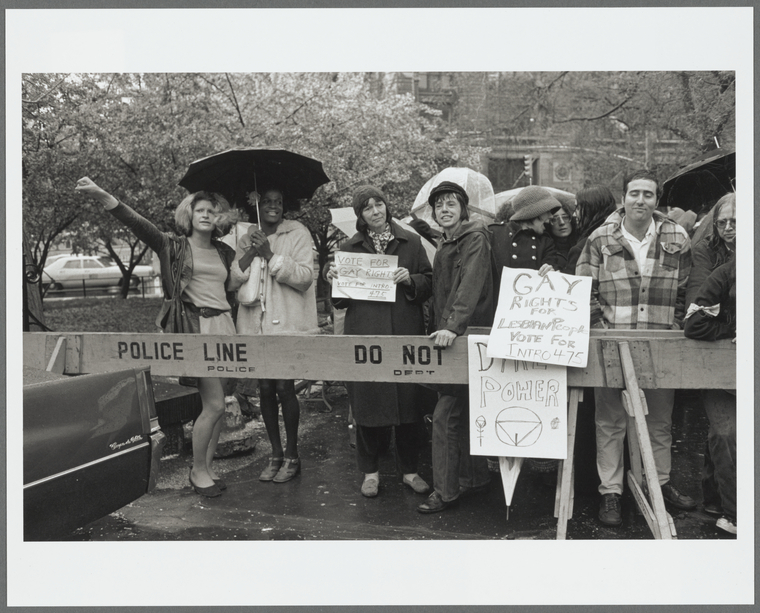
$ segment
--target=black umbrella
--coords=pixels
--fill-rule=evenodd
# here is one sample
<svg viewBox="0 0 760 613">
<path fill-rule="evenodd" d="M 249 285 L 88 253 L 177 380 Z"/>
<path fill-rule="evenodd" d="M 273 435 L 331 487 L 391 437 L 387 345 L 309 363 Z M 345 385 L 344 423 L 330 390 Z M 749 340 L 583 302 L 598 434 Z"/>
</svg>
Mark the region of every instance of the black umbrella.
<svg viewBox="0 0 760 613">
<path fill-rule="evenodd" d="M 664 182 L 660 204 L 680 208 L 685 211 L 692 210 L 699 213 L 709 209 L 720 197 L 735 189 L 735 152 L 721 149 L 715 149 L 696 158 Z"/>
<path fill-rule="evenodd" d="M 260 192 L 264 188 L 281 188 L 286 199 L 310 199 L 318 187 L 330 181 L 319 161 L 283 149 L 248 149 L 242 148 L 227 150 L 192 162 L 179 184 L 192 192 L 204 190 L 222 194 L 232 203 L 244 204 L 247 200 L 246 195 L 253 190 Z"/>
</svg>

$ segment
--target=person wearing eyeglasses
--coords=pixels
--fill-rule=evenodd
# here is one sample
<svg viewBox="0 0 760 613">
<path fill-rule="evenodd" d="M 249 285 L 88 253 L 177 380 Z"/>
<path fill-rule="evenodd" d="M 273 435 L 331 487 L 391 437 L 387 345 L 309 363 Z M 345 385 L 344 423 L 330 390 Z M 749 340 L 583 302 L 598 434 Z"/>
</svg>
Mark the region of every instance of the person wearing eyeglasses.
<svg viewBox="0 0 760 613">
<path fill-rule="evenodd" d="M 576 244 L 578 239 L 577 220 L 574 213 L 576 208 L 574 204 L 568 201 L 560 200 L 561 208 L 555 212 L 550 220 L 548 225 L 549 233 L 553 238 L 555 247 L 562 260 L 558 269 L 563 269 L 568 259 L 570 249 Z"/>
<path fill-rule="evenodd" d="M 735 294 L 736 194 L 732 192 L 722 197 L 714 206 L 712 233 L 705 236 L 693 249 L 693 263 L 686 294 L 689 309 L 685 333 L 687 337 L 703 340 L 714 340 L 736 336 Z M 703 511 L 718 518 L 716 527 L 736 535 L 736 401 L 735 390 L 703 390 L 701 394 L 704 408 L 708 417 L 709 427 L 702 474 Z"/>
<path fill-rule="evenodd" d="M 698 291 L 711 272 L 734 257 L 736 236 L 736 195 L 733 191 L 720 198 L 714 207 L 712 213 L 713 217 L 712 232 L 705 235 L 693 245 L 692 258 L 692 267 L 686 291 L 686 306 L 694 303 Z"/>
</svg>

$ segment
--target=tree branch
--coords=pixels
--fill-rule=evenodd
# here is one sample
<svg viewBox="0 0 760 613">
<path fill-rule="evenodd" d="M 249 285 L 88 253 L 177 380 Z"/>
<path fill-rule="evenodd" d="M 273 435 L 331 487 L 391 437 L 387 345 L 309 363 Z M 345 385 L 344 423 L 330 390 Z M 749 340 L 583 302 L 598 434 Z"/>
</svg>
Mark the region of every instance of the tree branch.
<svg viewBox="0 0 760 613">
<path fill-rule="evenodd" d="M 695 104 L 692 91 L 690 85 L 690 75 L 685 72 L 678 72 L 677 75 L 680 82 L 683 95 L 683 101 L 687 111 L 690 114 L 695 113 Z"/>
<path fill-rule="evenodd" d="M 546 86 L 546 90 L 548 90 L 556 83 L 562 79 L 567 75 L 569 71 L 563 71 L 550 83 Z"/>
<path fill-rule="evenodd" d="M 594 117 L 577 117 L 554 121 L 555 124 L 566 123 L 576 121 L 587 121 L 585 122 L 595 121 L 606 118 L 629 102 L 633 97 L 634 94 L 632 93 L 623 101 L 606 112 L 598 116 Z"/>
<path fill-rule="evenodd" d="M 286 122 L 296 115 L 298 112 L 314 99 L 318 97 L 319 94 L 314 94 L 313 96 L 304 101 L 290 113 L 285 117 L 279 121 L 275 121 L 270 127 L 275 127 L 280 125 Z M 266 130 L 252 136 L 252 139 L 255 140 L 260 137 L 266 134 Z"/>
<path fill-rule="evenodd" d="M 67 74 L 50 88 L 50 89 L 35 100 L 26 100 L 22 98 L 22 103 L 27 104 L 36 104 L 42 101 L 46 97 L 55 91 L 66 79 L 69 75 Z"/>
<path fill-rule="evenodd" d="M 122 156 L 120 155 L 118 159 L 137 177 L 138 173 L 135 167 L 134 167 L 125 160 L 124 160 Z"/>
<path fill-rule="evenodd" d="M 229 76 L 229 73 L 224 73 L 231 92 L 233 104 L 237 112 L 238 117 L 242 127 L 245 128 L 245 124 L 234 90 L 234 88 Z"/>
</svg>

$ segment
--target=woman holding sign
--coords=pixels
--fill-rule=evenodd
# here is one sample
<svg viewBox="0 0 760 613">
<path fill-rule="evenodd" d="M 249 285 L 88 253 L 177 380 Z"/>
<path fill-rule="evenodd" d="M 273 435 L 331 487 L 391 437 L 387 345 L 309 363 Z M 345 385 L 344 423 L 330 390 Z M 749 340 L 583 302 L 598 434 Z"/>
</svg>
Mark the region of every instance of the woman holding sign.
<svg viewBox="0 0 760 613">
<path fill-rule="evenodd" d="M 333 297 L 332 302 L 336 309 L 346 309 L 344 334 L 353 335 L 421 335 L 425 334 L 423 304 L 431 294 L 432 270 L 419 236 L 406 230 L 392 220 L 386 197 L 381 190 L 371 186 L 360 186 L 354 191 L 352 204 L 357 216 L 356 227 L 358 232 L 341 246 L 341 252 L 395 256 L 399 266 L 394 270 L 395 298 L 393 302 Z M 377 496 L 379 488 L 379 455 L 388 439 L 391 425 L 395 434 L 396 462 L 404 483 L 417 493 L 426 493 L 430 487 L 417 473 L 419 451 L 424 443 L 423 409 L 426 390 L 417 385 L 373 382 L 347 382 L 350 403 L 356 424 L 356 451 L 358 468 L 365 474 L 360 492 L 366 497 Z M 326 273 L 329 280 L 338 279 L 340 252 Z"/>
<path fill-rule="evenodd" d="M 170 312 L 175 297 L 174 290 L 181 299 L 181 307 L 187 319 L 184 323 L 193 333 L 223 335 L 235 335 L 235 328 L 230 311 L 235 297 L 224 290 L 230 281 L 230 267 L 234 257 L 234 250 L 219 240 L 233 220 L 226 199 L 215 193 L 197 192 L 186 197 L 175 210 L 175 219 L 178 235 L 162 232 L 149 221 L 105 191 L 86 176 L 78 181 L 75 190 L 101 203 L 105 209 L 158 254 L 165 298 L 156 323 L 166 332 L 176 332 Z M 202 411 L 194 423 L 192 436 L 193 448 L 193 465 L 189 474 L 190 484 L 199 495 L 216 498 L 226 486 L 211 467 L 219 437 L 222 417 L 225 411 L 224 380 L 216 377 L 202 377 L 197 381 L 202 403 Z"/>
<path fill-rule="evenodd" d="M 433 209 L 433 218 L 443 229 L 444 237 L 438 247 L 434 261 L 432 329 L 436 330 L 431 336 L 435 345 L 445 348 L 453 344 L 456 338 L 464 333 L 468 326 L 492 326 L 495 303 L 491 251 L 488 229 L 479 221 L 469 221 L 468 196 L 462 187 L 452 182 L 442 182 L 431 190 L 428 201 Z M 434 490 L 425 502 L 418 506 L 419 513 L 435 513 L 447 509 L 457 501 L 460 495 L 485 490 L 490 480 L 486 457 L 470 455 L 468 385 L 447 385 L 441 390 L 433 415 L 433 466 Z"/>
<path fill-rule="evenodd" d="M 232 266 L 232 288 L 241 286 L 252 273 L 252 263 L 263 268 L 262 292 L 256 292 L 256 299 L 248 304 L 240 304 L 237 317 L 238 334 L 255 335 L 317 334 L 318 330 L 315 293 L 313 281 L 313 255 L 311 235 L 305 226 L 296 221 L 282 218 L 285 208 L 282 189 L 264 189 L 259 208 L 259 226 L 253 224 L 237 244 L 237 256 Z M 287 482 L 300 473 L 301 465 L 297 444 L 300 408 L 292 379 L 284 380 L 259 380 L 261 413 L 272 448 L 272 454 L 268 464 L 259 477 L 259 481 Z M 286 446 L 283 450 L 280 434 L 278 400 L 281 406 L 286 435 Z"/>
</svg>

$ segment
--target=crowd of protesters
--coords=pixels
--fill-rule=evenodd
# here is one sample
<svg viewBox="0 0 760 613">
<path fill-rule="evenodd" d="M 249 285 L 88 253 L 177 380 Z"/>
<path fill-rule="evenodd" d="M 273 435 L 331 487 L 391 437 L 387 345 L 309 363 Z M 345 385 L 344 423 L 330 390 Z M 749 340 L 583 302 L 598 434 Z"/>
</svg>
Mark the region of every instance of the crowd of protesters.
<svg viewBox="0 0 760 613">
<path fill-rule="evenodd" d="M 641 169 L 624 178 L 622 203 L 618 204 L 608 186 L 582 188 L 571 202 L 540 186 L 524 187 L 498 214 L 494 224 L 471 219 L 467 192 L 456 183 L 442 182 L 431 189 L 428 202 L 442 235 L 415 223 L 423 238 L 392 220 L 387 196 L 375 186 L 359 186 L 353 196 L 357 233 L 341 245 L 343 251 L 398 255 L 395 302 L 382 303 L 332 297 L 333 308 L 345 311 L 345 333 L 365 335 L 429 335 L 436 346 L 448 348 L 471 326 L 492 326 L 502 268 L 530 268 L 544 276 L 552 271 L 592 277 L 590 327 L 635 330 L 684 330 L 687 337 L 709 341 L 736 337 L 735 277 L 735 193 L 728 194 L 717 203 L 699 242 L 690 242 L 695 219 L 657 209 L 662 185 L 653 173 Z M 200 192 L 190 196 L 177 208 L 177 235 L 163 232 L 85 177 L 75 189 L 96 199 L 160 255 L 166 296 L 180 299 L 200 334 L 312 334 L 317 328 L 309 231 L 298 222 L 284 219 L 285 185 L 265 190 L 258 227 L 237 226 L 222 196 Z M 380 491 L 379 456 L 393 436 L 400 479 L 416 493 L 429 495 L 418 507 L 419 513 L 436 513 L 452 507 L 463 496 L 485 491 L 491 479 L 486 459 L 469 451 L 469 406 L 467 385 L 438 385 L 436 393 L 415 384 L 357 382 L 346 384 L 356 429 L 356 459 L 363 476 L 360 494 L 373 499 Z M 718 516 L 716 527 L 736 535 L 736 390 L 710 390 L 701 395 L 710 424 L 702 480 L 704 511 Z M 595 388 L 588 403 L 594 410 L 596 461 L 601 497 L 598 520 L 611 527 L 622 524 L 623 452 L 627 421 L 619 389 Z M 259 479 L 283 484 L 299 474 L 301 465 L 297 447 L 298 403 L 291 381 L 259 381 L 261 411 L 273 451 Z M 211 467 L 228 383 L 221 379 L 200 379 L 203 410 L 193 432 L 194 463 L 189 478 L 191 486 L 202 496 L 217 497 L 227 487 Z M 647 422 L 659 484 L 666 504 L 688 512 L 698 504 L 670 481 L 674 390 L 646 390 Z M 253 276 L 261 259 L 265 299 L 257 303 L 236 305 L 233 292 Z M 422 419 L 432 409 L 432 487 L 418 474 L 418 459 L 427 442 Z M 287 439 L 283 449 L 277 422 L 280 402 Z M 434 261 L 430 262 L 422 245 L 424 239 L 437 245 Z M 334 263 L 321 272 L 328 280 L 337 276 Z M 234 226 L 226 245 L 218 238 Z M 175 278 L 182 296 L 171 296 Z"/>
</svg>

